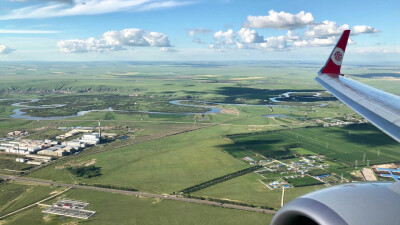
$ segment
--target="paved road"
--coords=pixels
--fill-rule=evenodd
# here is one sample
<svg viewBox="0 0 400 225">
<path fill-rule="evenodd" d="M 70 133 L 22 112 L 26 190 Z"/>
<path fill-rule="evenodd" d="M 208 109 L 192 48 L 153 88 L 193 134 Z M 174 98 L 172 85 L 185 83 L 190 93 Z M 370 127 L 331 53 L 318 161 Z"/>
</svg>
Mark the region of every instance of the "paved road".
<svg viewBox="0 0 400 225">
<path fill-rule="evenodd" d="M 25 177 L 19 177 L 3 175 L 0 175 L 0 178 L 26 182 L 41 184 L 53 185 L 67 187 L 71 188 L 84 189 L 105 192 L 121 194 L 140 196 L 154 198 L 158 198 L 162 199 L 178 201 L 194 203 L 213 206 L 249 211 L 262 213 L 269 214 L 275 214 L 276 212 L 272 210 L 269 210 L 236 205 L 230 204 L 226 204 L 205 200 L 186 198 L 174 195 L 165 195 L 155 194 L 137 191 L 129 191 L 112 189 L 81 185 L 73 184 L 69 184 L 51 181 L 31 178 Z"/>
</svg>

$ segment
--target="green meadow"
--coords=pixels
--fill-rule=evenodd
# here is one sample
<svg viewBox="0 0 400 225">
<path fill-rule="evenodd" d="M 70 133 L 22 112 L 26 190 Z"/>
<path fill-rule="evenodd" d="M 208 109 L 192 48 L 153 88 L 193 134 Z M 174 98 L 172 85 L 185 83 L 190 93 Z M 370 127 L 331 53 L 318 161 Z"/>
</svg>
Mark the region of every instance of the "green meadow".
<svg viewBox="0 0 400 225">
<path fill-rule="evenodd" d="M 51 215 L 46 215 L 42 213 L 43 207 L 35 207 L 8 218 L 5 221 L 7 225 L 22 224 L 83 224 L 130 224 L 152 224 L 156 225 L 161 224 L 216 224 L 244 224 L 248 223 L 255 224 L 268 224 L 273 215 L 242 211 L 217 207 L 181 202 L 148 198 L 141 198 L 130 196 L 92 191 L 82 190 L 70 190 L 62 196 L 72 199 L 77 199 L 91 203 L 86 209 L 96 211 L 96 214 L 91 218 L 87 220 L 77 219 Z M 52 204 L 54 200 L 45 203 Z"/>
</svg>

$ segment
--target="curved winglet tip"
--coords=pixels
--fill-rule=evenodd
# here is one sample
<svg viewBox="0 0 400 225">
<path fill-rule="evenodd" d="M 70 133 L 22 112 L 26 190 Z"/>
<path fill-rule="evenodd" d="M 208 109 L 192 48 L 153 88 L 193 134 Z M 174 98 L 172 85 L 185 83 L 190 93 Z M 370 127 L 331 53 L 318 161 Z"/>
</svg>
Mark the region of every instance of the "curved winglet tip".
<svg viewBox="0 0 400 225">
<path fill-rule="evenodd" d="M 319 71 L 319 75 L 322 74 L 332 74 L 338 76 L 342 73 L 340 73 L 341 66 L 346 48 L 348 41 L 349 36 L 350 34 L 350 30 L 344 30 L 342 34 L 334 48 L 329 57 L 324 67 Z"/>
</svg>

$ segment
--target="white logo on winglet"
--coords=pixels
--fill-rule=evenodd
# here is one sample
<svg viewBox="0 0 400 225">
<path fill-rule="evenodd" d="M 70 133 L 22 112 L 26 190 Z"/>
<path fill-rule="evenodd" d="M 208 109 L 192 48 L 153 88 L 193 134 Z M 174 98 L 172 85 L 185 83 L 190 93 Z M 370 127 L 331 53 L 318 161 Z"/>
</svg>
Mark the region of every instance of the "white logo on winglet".
<svg viewBox="0 0 400 225">
<path fill-rule="evenodd" d="M 344 54 L 344 52 L 341 48 L 337 47 L 334 50 L 332 55 L 331 58 L 334 63 L 339 66 L 341 65 Z"/>
</svg>

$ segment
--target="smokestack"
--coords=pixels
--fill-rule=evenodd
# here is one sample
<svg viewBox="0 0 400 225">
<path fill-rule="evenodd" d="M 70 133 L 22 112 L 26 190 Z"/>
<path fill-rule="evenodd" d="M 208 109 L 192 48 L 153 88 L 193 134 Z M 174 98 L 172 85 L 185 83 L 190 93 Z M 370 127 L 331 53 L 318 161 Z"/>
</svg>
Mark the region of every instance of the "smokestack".
<svg viewBox="0 0 400 225">
<path fill-rule="evenodd" d="M 98 126 L 99 134 L 99 138 L 100 144 L 102 139 L 101 136 L 101 127 L 100 120 L 98 120 Z"/>
</svg>

